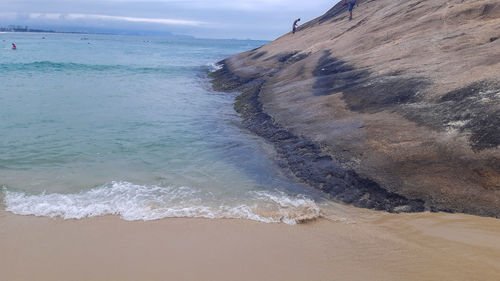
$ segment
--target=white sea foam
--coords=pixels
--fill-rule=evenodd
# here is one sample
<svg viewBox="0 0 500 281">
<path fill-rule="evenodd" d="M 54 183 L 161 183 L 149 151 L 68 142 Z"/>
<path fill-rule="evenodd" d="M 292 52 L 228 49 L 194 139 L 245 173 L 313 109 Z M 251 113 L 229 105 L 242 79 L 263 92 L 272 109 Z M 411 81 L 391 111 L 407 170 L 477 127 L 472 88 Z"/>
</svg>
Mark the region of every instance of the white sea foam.
<svg viewBox="0 0 500 281">
<path fill-rule="evenodd" d="M 214 72 L 218 70 L 222 69 L 222 65 L 216 64 L 218 63 L 211 63 L 207 64 L 208 67 L 210 72 Z"/>
<path fill-rule="evenodd" d="M 245 203 L 234 203 L 240 200 L 217 198 L 209 193 L 189 187 L 166 187 L 137 185 L 126 182 L 112 182 L 111 184 L 96 188 L 89 191 L 76 194 L 51 194 L 29 195 L 19 192 L 5 191 L 5 199 L 6 210 L 16 214 L 55 217 L 61 217 L 65 219 L 79 219 L 107 215 L 119 215 L 125 220 L 152 220 L 176 217 L 211 218 L 229 218 L 246 219 L 269 223 L 282 222 L 288 224 L 294 224 L 320 217 L 320 210 L 313 200 L 303 196 L 289 196 L 282 192 L 257 191 L 249 192 Z"/>
</svg>

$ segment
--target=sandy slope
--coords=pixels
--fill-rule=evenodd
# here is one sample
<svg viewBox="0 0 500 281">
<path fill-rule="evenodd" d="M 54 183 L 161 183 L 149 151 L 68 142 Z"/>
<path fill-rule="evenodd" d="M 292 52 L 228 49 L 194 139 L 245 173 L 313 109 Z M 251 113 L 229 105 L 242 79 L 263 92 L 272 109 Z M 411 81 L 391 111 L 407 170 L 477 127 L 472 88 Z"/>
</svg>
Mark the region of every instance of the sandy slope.
<svg viewBox="0 0 500 281">
<path fill-rule="evenodd" d="M 284 128 L 295 135 L 311 140 L 337 163 L 361 176 L 372 180 L 384 189 L 410 199 L 424 200 L 427 209 L 431 208 L 500 217 L 500 51 L 500 4 L 496 0 L 415 1 L 372 0 L 361 2 L 354 12 L 354 19 L 349 22 L 346 10 L 338 5 L 319 18 L 303 25 L 296 34 L 289 33 L 258 49 L 237 55 L 224 61 L 227 72 L 241 85 L 251 86 L 260 81 L 258 97 L 264 113 L 268 114 L 276 126 Z M 335 196 L 335 188 L 322 187 L 318 182 L 328 183 L 329 177 L 312 182 L 298 174 L 304 181 Z M 354 200 L 351 196 L 341 196 L 340 200 L 356 202 L 367 196 L 361 191 Z M 237 87 L 226 87 L 231 91 Z"/>
</svg>

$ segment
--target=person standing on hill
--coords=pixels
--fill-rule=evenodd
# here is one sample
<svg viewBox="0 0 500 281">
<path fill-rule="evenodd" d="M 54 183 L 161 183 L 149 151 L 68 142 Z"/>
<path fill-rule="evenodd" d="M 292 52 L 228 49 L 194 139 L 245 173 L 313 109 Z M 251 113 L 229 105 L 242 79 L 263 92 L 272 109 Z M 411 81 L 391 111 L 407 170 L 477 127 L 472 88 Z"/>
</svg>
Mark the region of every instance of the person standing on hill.
<svg viewBox="0 0 500 281">
<path fill-rule="evenodd" d="M 348 10 L 350 14 L 349 20 L 352 20 L 352 12 L 355 6 L 359 6 L 358 5 L 356 0 L 352 0 L 347 2 L 347 0 L 344 0 L 344 4 L 341 6 L 348 6 Z"/>
<path fill-rule="evenodd" d="M 295 20 L 293 24 L 292 33 L 295 34 L 298 24 L 298 23 L 300 20 L 300 18 L 299 18 Z"/>
</svg>

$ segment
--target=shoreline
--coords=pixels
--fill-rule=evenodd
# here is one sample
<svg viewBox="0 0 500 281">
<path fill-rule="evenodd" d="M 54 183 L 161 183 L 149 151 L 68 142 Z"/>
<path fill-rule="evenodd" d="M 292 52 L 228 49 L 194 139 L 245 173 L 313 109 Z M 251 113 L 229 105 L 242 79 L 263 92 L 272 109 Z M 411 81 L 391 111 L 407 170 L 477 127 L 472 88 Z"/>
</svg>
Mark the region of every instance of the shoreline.
<svg viewBox="0 0 500 281">
<path fill-rule="evenodd" d="M 3 279 L 11 281 L 87 280 L 106 281 L 146 280 L 150 281 L 170 279 L 175 280 L 318 280 L 371 280 L 375 281 L 406 280 L 422 281 L 427 280 L 492 280 L 500 278 L 500 266 L 497 262 L 500 258 L 500 221 L 489 218 L 439 213 L 393 214 L 378 212 L 359 219 L 354 223 L 334 222 L 322 219 L 299 225 L 269 224 L 233 219 L 166 219 L 155 221 L 125 221 L 115 216 L 108 216 L 78 220 L 67 220 L 28 216 L 20 216 L 0 211 L 0 269 Z"/>
<path fill-rule="evenodd" d="M 281 165 L 305 184 L 329 194 L 334 199 L 356 206 L 395 212 L 441 211 L 499 218 L 500 182 L 500 110 L 499 60 L 486 61 L 484 57 L 499 58 L 498 41 L 488 32 L 500 15 L 499 6 L 492 6 L 493 0 L 464 2 L 448 8 L 439 1 L 419 4 L 417 10 L 412 3 L 396 4 L 387 0 L 363 3 L 363 12 L 349 22 L 341 2 L 316 19 L 302 25 L 296 34 L 288 33 L 261 47 L 229 57 L 220 62 L 224 68 L 212 74 L 214 90 L 240 93 L 234 108 L 242 115 L 247 129 L 271 142 L 282 157 Z M 437 20 L 444 12 L 459 19 L 466 11 L 478 11 L 466 24 L 458 21 L 447 24 Z M 409 21 L 390 16 L 405 11 Z M 471 73 L 462 72 L 464 68 L 471 69 Z M 450 33 L 462 35 L 449 38 Z"/>
<path fill-rule="evenodd" d="M 263 138 L 274 146 L 281 158 L 280 166 L 290 171 L 300 182 L 329 195 L 331 199 L 340 201 L 358 207 L 386 211 L 395 213 L 404 212 L 422 212 L 426 210 L 424 201 L 417 199 L 410 199 L 386 190 L 372 180 L 360 176 L 354 170 L 343 168 L 341 163 L 337 163 L 316 144 L 311 140 L 302 136 L 297 136 L 273 121 L 272 117 L 263 111 L 259 97 L 262 87 L 266 82 L 268 77 L 264 76 L 244 78 L 231 71 L 227 59 L 218 63 L 222 68 L 209 74 L 214 90 L 222 92 L 239 92 L 234 107 L 243 119 L 243 126 L 255 134 Z M 433 211 L 441 211 L 436 208 L 429 208 Z"/>
</svg>

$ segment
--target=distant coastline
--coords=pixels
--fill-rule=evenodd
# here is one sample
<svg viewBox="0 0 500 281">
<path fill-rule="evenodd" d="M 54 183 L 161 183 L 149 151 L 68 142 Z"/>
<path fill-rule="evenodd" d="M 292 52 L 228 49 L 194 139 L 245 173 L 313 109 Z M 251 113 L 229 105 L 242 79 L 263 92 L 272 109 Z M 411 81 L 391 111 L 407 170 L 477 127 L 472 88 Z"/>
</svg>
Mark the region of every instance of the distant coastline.
<svg viewBox="0 0 500 281">
<path fill-rule="evenodd" d="M 97 35 L 133 35 L 158 36 L 158 35 L 170 37 L 189 39 L 193 39 L 197 37 L 189 35 L 179 34 L 174 34 L 170 32 L 166 31 L 159 33 L 152 33 L 136 32 L 132 31 L 124 32 L 121 30 L 97 30 L 75 31 L 59 31 L 47 29 L 30 28 L 28 26 L 10 25 L 7 26 L 0 26 L 0 33 L 38 33 L 61 34 L 81 34 L 88 35 L 92 34 Z"/>
<path fill-rule="evenodd" d="M 27 26 L 18 26 L 10 25 L 6 27 L 0 27 L 0 32 L 10 32 L 15 33 L 13 32 L 20 33 L 55 33 L 74 34 L 88 34 L 88 32 L 80 32 L 60 31 L 49 30 L 37 29 L 30 28 Z"/>
</svg>

